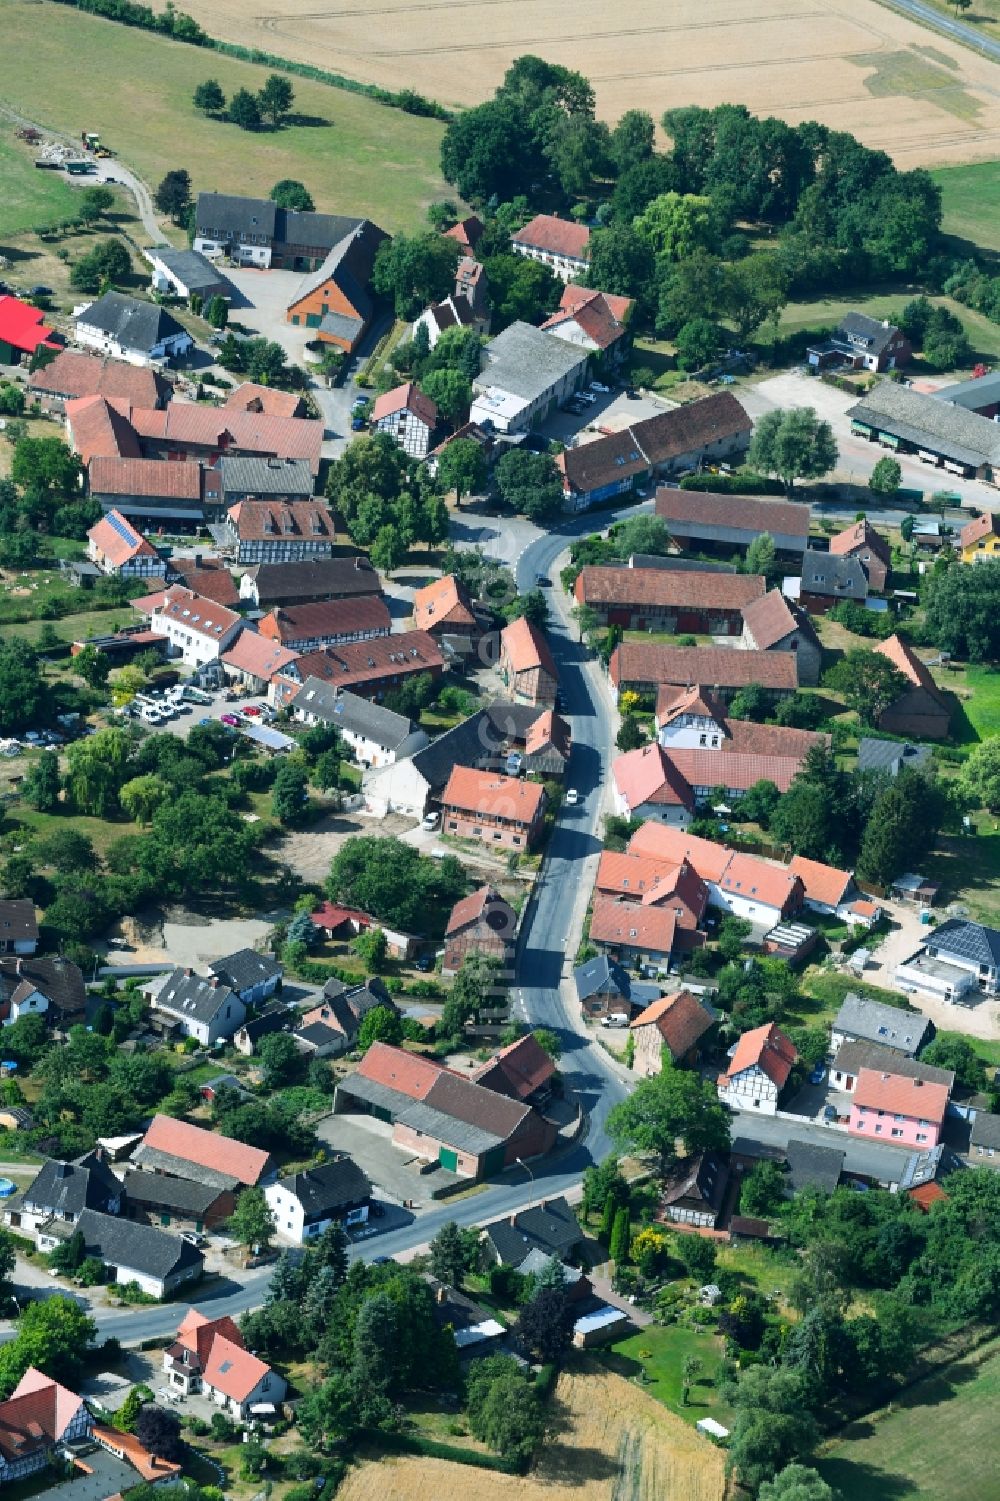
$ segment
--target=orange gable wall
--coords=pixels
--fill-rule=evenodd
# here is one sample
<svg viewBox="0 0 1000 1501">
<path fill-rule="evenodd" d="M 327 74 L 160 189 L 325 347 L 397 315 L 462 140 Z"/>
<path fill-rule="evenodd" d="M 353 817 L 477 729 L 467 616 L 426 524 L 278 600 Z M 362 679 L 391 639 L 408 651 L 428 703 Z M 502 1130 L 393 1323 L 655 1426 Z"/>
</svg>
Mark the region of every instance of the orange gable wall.
<svg viewBox="0 0 1000 1501">
<path fill-rule="evenodd" d="M 361 316 L 335 281 L 331 280 L 307 295 L 289 308 L 287 316 L 289 322 L 297 322 L 299 326 L 306 326 L 309 315 L 322 317 L 324 312 L 337 313 L 352 317 Z M 319 340 L 333 344 L 349 352 L 353 351 L 354 344 L 338 336 L 323 333 L 318 329 L 311 330 Z"/>
</svg>

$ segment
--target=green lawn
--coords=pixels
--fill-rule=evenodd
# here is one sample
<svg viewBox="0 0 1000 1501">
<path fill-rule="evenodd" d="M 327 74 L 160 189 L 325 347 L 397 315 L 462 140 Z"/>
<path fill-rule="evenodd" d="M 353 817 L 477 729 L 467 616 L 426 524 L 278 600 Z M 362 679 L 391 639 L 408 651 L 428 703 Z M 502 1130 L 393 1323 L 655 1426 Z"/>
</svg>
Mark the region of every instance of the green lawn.
<svg viewBox="0 0 1000 1501">
<path fill-rule="evenodd" d="M 975 1355 L 960 1361 L 898 1397 L 888 1416 L 855 1424 L 842 1441 L 832 1445 L 816 1465 L 830 1485 L 849 1501 L 971 1501 L 998 1501 L 1000 1484 L 993 1456 L 997 1406 L 1000 1401 L 1000 1351 L 995 1348 L 981 1364 Z"/>
<path fill-rule="evenodd" d="M 0 230 L 5 234 L 13 234 L 33 228 L 44 227 L 72 216 L 79 203 L 78 195 L 70 186 L 64 174 L 58 172 L 38 170 L 34 167 L 34 150 L 14 137 L 5 119 L 0 137 L 0 180 L 3 184 L 3 193 L 0 202 Z"/>
<path fill-rule="evenodd" d="M 322 211 L 369 216 L 389 232 L 411 229 L 422 221 L 427 204 L 450 194 L 440 174 L 438 155 L 444 124 L 380 105 L 364 96 L 294 77 L 296 122 L 277 132 L 244 133 L 235 126 L 201 117 L 190 100 L 197 82 L 216 77 L 228 98 L 241 86 L 258 93 L 267 77 L 267 68 L 244 63 L 55 4 L 0 0 L 4 100 L 27 116 L 76 137 L 82 128 L 95 130 L 154 187 L 168 170 L 182 166 L 190 172 L 195 189 L 266 195 L 277 180 L 288 177 L 304 181 Z M 0 203 L 0 233 L 8 230 L 6 193 Z"/>
<path fill-rule="evenodd" d="M 6 811 L 4 818 L 5 833 L 9 834 L 23 831 L 24 841 L 36 835 L 46 835 L 54 831 L 68 828 L 89 838 L 99 855 L 103 855 L 110 844 L 120 837 L 137 831 L 137 826 L 129 820 L 123 818 L 119 823 L 83 815 L 69 814 L 47 814 L 31 808 L 23 802 Z"/>
<path fill-rule="evenodd" d="M 44 624 L 50 624 L 62 641 L 70 641 L 111 632 L 118 627 L 136 623 L 128 605 L 70 614 L 49 622 L 38 620 L 20 624 L 2 625 L 4 636 L 12 637 L 19 636 L 31 642 L 37 641 Z"/>
<path fill-rule="evenodd" d="M 910 1009 L 901 994 L 860 981 L 854 977 L 824 972 L 814 968 L 805 970 L 800 987 L 803 993 L 815 1001 L 820 1009 L 815 1013 L 803 1019 L 814 1025 L 831 1020 L 837 1013 L 846 995 L 850 992 L 904 1009 Z"/>
<path fill-rule="evenodd" d="M 972 696 L 964 704 L 965 716 L 973 728 L 979 740 L 985 740 L 1000 734 L 1000 672 L 988 666 L 969 665 L 965 670 L 965 684 Z M 943 672 L 940 679 L 943 685 L 949 684 L 950 674 Z"/>
<path fill-rule="evenodd" d="M 935 169 L 931 174 L 942 190 L 943 227 L 946 232 L 986 248 L 1000 251 L 1000 173 L 995 162 Z M 999 15 L 1000 9 L 999 0 L 985 0 L 993 5 Z"/>
<path fill-rule="evenodd" d="M 1000 830 L 997 819 L 985 812 L 972 815 L 975 835 L 941 837 L 934 854 L 931 873 L 943 884 L 938 906 L 957 900 L 967 903 L 972 919 L 992 926 L 1000 922 Z"/>
<path fill-rule="evenodd" d="M 732 1410 L 722 1402 L 715 1385 L 723 1355 L 722 1339 L 712 1330 L 700 1330 L 681 1325 L 657 1326 L 653 1325 L 607 1347 L 604 1358 L 613 1369 L 630 1378 L 645 1374 L 644 1390 L 691 1425 L 710 1415 L 730 1428 L 732 1420 Z M 702 1363 L 701 1378 L 692 1388 L 689 1405 L 685 1407 L 682 1402 L 682 1362 L 689 1355 L 695 1355 Z"/>
</svg>

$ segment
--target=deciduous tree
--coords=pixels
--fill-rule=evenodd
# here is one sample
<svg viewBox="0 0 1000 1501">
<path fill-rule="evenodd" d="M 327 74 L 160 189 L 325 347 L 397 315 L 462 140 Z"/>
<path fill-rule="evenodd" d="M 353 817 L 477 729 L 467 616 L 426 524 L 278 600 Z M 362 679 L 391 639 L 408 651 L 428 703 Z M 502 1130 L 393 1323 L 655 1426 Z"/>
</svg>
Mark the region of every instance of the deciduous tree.
<svg viewBox="0 0 1000 1501">
<path fill-rule="evenodd" d="M 776 475 L 785 485 L 789 496 L 793 493 L 796 480 L 819 478 L 835 466 L 837 459 L 837 446 L 830 423 L 819 418 L 813 408 L 794 408 L 768 412 L 757 421 L 748 454 L 748 464 L 761 473 Z"/>
<path fill-rule="evenodd" d="M 180 223 L 191 206 L 191 178 L 186 169 L 175 169 L 168 172 L 157 187 L 155 199 L 156 205 L 160 212 L 169 215 L 176 223 Z"/>
</svg>

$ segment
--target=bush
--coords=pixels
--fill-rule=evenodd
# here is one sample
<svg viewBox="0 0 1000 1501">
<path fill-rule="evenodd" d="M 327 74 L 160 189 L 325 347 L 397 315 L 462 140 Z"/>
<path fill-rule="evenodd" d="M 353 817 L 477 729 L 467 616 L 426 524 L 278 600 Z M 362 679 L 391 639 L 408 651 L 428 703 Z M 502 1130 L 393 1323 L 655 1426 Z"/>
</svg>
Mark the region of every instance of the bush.
<svg viewBox="0 0 1000 1501">
<path fill-rule="evenodd" d="M 784 496 L 785 488 L 779 481 L 750 472 L 736 474 L 696 474 L 683 477 L 680 481 L 679 489 L 714 493 L 750 495 Z"/>
</svg>

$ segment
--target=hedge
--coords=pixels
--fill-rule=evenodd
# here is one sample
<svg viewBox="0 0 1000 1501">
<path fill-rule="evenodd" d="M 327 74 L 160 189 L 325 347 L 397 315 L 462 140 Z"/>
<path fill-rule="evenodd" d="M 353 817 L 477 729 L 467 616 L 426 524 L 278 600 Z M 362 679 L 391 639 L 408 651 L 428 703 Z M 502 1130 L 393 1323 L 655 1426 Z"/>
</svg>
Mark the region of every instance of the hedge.
<svg viewBox="0 0 1000 1501">
<path fill-rule="evenodd" d="M 453 1445 L 411 1434 L 396 1433 L 377 1429 L 360 1429 L 360 1436 L 374 1444 L 387 1449 L 450 1461 L 472 1467 L 483 1468 L 510 1474 L 521 1473 L 523 1468 L 520 1463 L 458 1445 Z"/>
<path fill-rule="evenodd" d="M 680 480 L 679 489 L 727 494 L 785 496 L 785 488 L 780 481 L 749 472 L 738 474 L 698 474 L 686 476 Z"/>
</svg>

